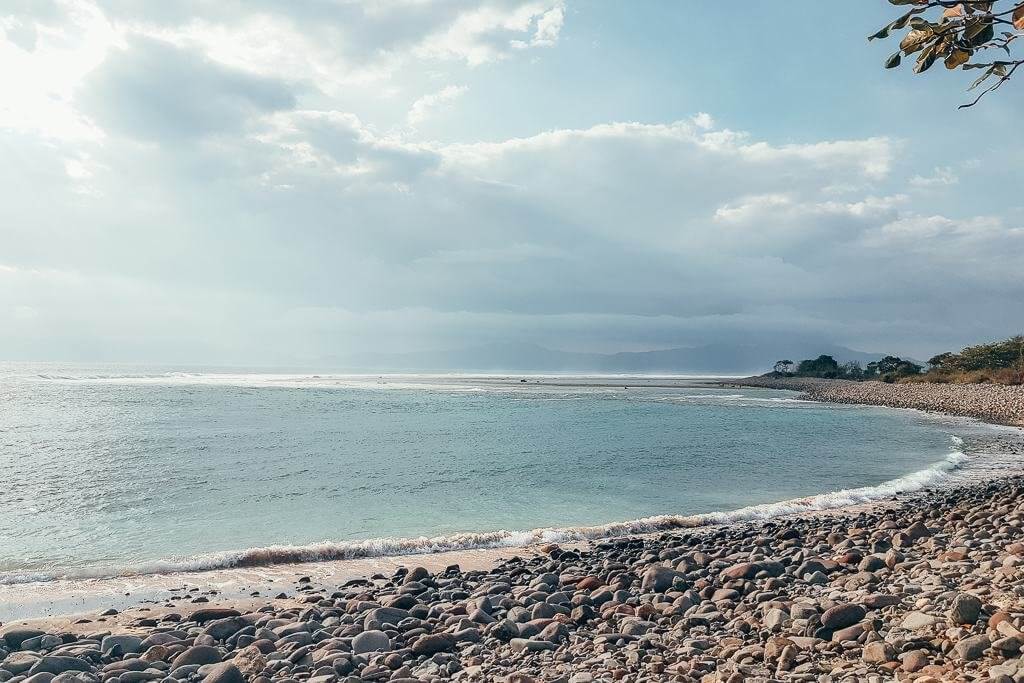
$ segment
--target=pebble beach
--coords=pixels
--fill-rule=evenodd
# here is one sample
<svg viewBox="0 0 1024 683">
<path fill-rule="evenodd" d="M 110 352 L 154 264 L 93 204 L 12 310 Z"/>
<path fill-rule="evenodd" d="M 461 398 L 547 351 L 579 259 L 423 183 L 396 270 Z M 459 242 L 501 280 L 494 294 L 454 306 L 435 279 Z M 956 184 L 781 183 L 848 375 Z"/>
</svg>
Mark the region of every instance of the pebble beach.
<svg viewBox="0 0 1024 683">
<path fill-rule="evenodd" d="M 219 601 L 213 592 L 182 595 L 161 604 L 40 621 L 17 621 L 0 626 L 0 683 L 286 682 L 543 681 L 804 681 L 963 680 L 1024 681 L 1024 475 L 996 473 L 949 487 L 911 493 L 853 509 L 601 540 L 571 547 L 539 546 L 481 568 L 404 565 L 387 572 L 331 584 L 298 575 L 285 589 L 241 603 Z M 886 384 L 751 378 L 750 385 L 799 390 L 814 400 L 917 408 L 1011 425 L 1024 425 L 1024 390 L 1020 387 Z M 981 449 L 1024 459 L 1024 440 L 1017 429 L 988 435 Z"/>
<path fill-rule="evenodd" d="M 887 383 L 874 381 L 860 382 L 845 380 L 759 376 L 744 379 L 737 385 L 799 391 L 806 397 L 817 401 L 838 403 L 876 405 L 919 410 L 974 418 L 991 423 L 1024 427 L 1024 386 L 987 384 Z"/>
</svg>

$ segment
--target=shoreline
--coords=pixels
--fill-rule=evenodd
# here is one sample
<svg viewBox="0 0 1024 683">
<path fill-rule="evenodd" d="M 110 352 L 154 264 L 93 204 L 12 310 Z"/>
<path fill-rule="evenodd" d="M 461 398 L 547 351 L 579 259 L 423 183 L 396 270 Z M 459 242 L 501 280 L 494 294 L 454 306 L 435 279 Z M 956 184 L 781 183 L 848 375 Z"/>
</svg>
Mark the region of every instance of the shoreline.
<svg viewBox="0 0 1024 683">
<path fill-rule="evenodd" d="M 532 557 L 542 545 L 554 543 L 579 548 L 610 539 L 648 537 L 668 532 L 753 524 L 787 516 L 833 515 L 884 504 L 895 497 L 966 477 L 987 478 L 986 467 L 1001 466 L 999 436 L 986 430 L 967 435 L 972 449 L 984 447 L 985 455 L 979 459 L 964 454 L 964 440 L 954 435 L 952 450 L 945 458 L 919 470 L 875 484 L 753 504 L 744 507 L 700 513 L 659 515 L 591 526 L 455 534 L 438 538 L 372 539 L 366 541 L 314 544 L 307 546 L 273 546 L 156 562 L 121 573 L 93 575 L 89 571 L 69 576 L 16 575 L 0 583 L 0 622 L 59 618 L 62 614 L 66 623 L 99 610 L 127 608 L 177 600 L 191 590 L 217 596 L 215 601 L 251 603 L 254 595 L 278 594 L 300 576 L 316 577 L 323 584 L 394 571 L 397 567 L 420 564 L 433 570 L 456 564 L 473 570 L 487 568 L 510 556 Z M 419 549 L 394 552 L 394 548 L 414 547 Z M 960 426 L 971 429 L 969 421 Z"/>
<path fill-rule="evenodd" d="M 796 391 L 813 400 L 823 402 L 903 408 L 952 416 L 973 418 L 987 423 L 1015 427 L 1024 427 L 1024 386 L 982 384 L 886 383 L 875 381 L 858 382 L 850 380 L 786 377 L 757 376 L 720 382 L 719 386 L 753 387 Z"/>
<path fill-rule="evenodd" d="M 877 589 L 889 581 L 912 550 L 925 556 L 949 553 L 949 543 L 927 549 L 925 539 L 942 537 L 942 533 L 922 535 L 906 544 L 890 542 L 885 550 L 881 539 L 870 533 L 872 521 L 888 526 L 893 538 L 916 528 L 913 523 L 902 527 L 895 520 L 924 517 L 931 525 L 939 514 L 952 515 L 951 523 L 955 525 L 967 515 L 955 512 L 958 505 L 991 506 L 998 494 L 1009 495 L 1015 506 L 1011 512 L 998 511 L 1013 523 L 1001 525 L 1020 536 L 1024 509 L 1021 505 L 1024 476 L 1004 476 L 995 478 L 982 477 L 977 481 L 964 481 L 945 488 L 907 493 L 853 507 L 789 514 L 758 521 L 745 521 L 687 529 L 674 529 L 636 535 L 626 535 L 561 546 L 533 546 L 455 551 L 425 555 L 381 557 L 291 565 L 276 565 L 276 576 L 269 584 L 257 585 L 256 581 L 267 577 L 267 571 L 254 572 L 247 588 L 260 592 L 260 596 L 245 596 L 242 585 L 230 595 L 218 588 L 217 571 L 168 576 L 168 583 L 144 598 L 139 591 L 118 598 L 119 615 L 100 616 L 97 609 L 85 614 L 60 614 L 41 619 L 18 620 L 0 627 L 0 634 L 24 627 L 52 633 L 62 633 L 88 647 L 89 632 L 102 631 L 150 634 L 160 631 L 180 632 L 190 649 L 207 640 L 198 621 L 193 630 L 183 629 L 195 609 L 219 608 L 239 613 L 221 619 L 234 619 L 238 628 L 232 636 L 254 627 L 270 615 L 278 615 L 298 626 L 309 622 L 309 611 L 320 612 L 319 624 L 326 629 L 324 613 L 338 614 L 330 629 L 338 642 L 331 661 L 348 663 L 317 667 L 318 640 L 296 648 L 286 643 L 261 653 L 263 657 L 285 655 L 265 662 L 265 667 L 253 672 L 240 665 L 240 654 L 257 642 L 241 638 L 213 639 L 211 645 L 219 647 L 218 659 L 233 662 L 227 666 L 239 670 L 243 678 L 251 680 L 270 673 L 269 680 L 316 673 L 346 681 L 395 679 L 394 672 L 408 675 L 405 680 L 499 680 L 525 666 L 537 680 L 548 680 L 549 668 L 562 671 L 570 682 L 581 661 L 592 661 L 597 654 L 622 650 L 638 654 L 631 666 L 629 659 L 616 669 L 588 666 L 593 678 L 578 678 L 576 682 L 620 677 L 617 673 L 642 676 L 636 680 L 698 680 L 713 673 L 720 677 L 714 680 L 731 680 L 729 676 L 786 675 L 825 673 L 824 663 L 838 661 L 841 671 L 849 665 L 851 675 L 859 676 L 863 668 L 883 677 L 901 669 L 911 677 L 934 665 L 933 674 L 958 671 L 956 658 L 948 656 L 961 642 L 947 634 L 950 645 L 946 652 L 941 646 L 932 661 L 914 668 L 898 657 L 917 650 L 903 650 L 890 642 L 892 632 L 901 633 L 900 628 L 863 628 L 857 633 L 843 633 L 843 639 L 835 640 L 835 631 L 855 629 L 869 615 L 874 614 L 873 627 L 898 606 L 906 607 L 911 596 L 929 593 L 902 591 L 907 597 L 891 604 L 891 598 L 877 600 L 843 603 L 861 605 L 862 617 L 838 630 L 822 622 L 832 608 L 824 606 L 845 590 L 849 581 L 833 587 L 832 574 L 848 579 L 845 569 L 853 569 L 853 577 L 862 576 L 853 592 L 866 588 Z M 937 393 L 912 392 L 914 396 L 895 396 L 889 388 L 920 385 L 887 385 L 879 383 L 849 383 L 879 387 L 847 387 L 831 381 L 796 382 L 771 378 L 749 378 L 737 381 L 729 380 L 720 384 L 798 390 L 814 400 L 930 410 L 926 405 L 948 405 L 948 389 Z M 1009 637 L 1021 636 L 1017 651 L 1001 650 L 963 660 L 970 670 L 978 660 L 998 666 L 1005 660 L 1019 659 L 1019 648 L 1024 645 L 1024 605 L 1011 589 L 982 609 L 1004 607 L 1009 610 L 1003 631 L 1015 631 Z M 962 412 L 933 411 L 975 418 L 981 413 L 1001 418 L 1002 424 L 1024 425 L 1024 401 L 996 407 L 978 400 L 979 392 L 960 397 Z M 413 629 L 372 629 L 360 628 L 360 617 L 394 602 L 409 606 L 408 617 L 421 623 Z M 391 643 L 386 654 L 354 653 L 354 639 L 363 630 L 386 633 Z M 1000 565 L 981 572 L 997 577 L 1001 569 L 1008 567 L 1016 574 L 1018 565 L 1024 567 L 1024 546 L 1000 559 Z M 728 629 L 726 635 L 715 632 L 721 624 L 717 616 L 735 615 L 726 624 L 757 617 L 759 629 Z M 817 533 L 821 541 L 783 562 L 793 549 L 793 540 Z M 714 644 L 686 642 L 703 637 L 739 640 L 742 645 L 736 650 Z M 1007 435 L 1004 444 L 1010 455 L 1020 457 L 1024 452 L 1020 445 L 1022 435 L 1015 429 L 1013 437 Z M 789 581 L 790 596 L 746 601 L 752 594 L 782 592 L 783 576 Z M 426 573 L 414 590 L 406 590 L 405 568 L 416 566 L 415 575 Z M 828 545 L 835 553 L 859 555 L 856 562 L 842 562 L 817 551 Z M 429 653 L 415 647 L 421 638 L 434 638 L 445 647 Z M 166 658 L 152 661 L 142 672 L 152 669 L 165 676 L 173 665 Z M 758 569 L 729 575 L 725 570 L 736 564 L 733 560 L 756 564 Z M 802 558 L 801 567 L 816 556 L 820 566 L 813 572 L 800 572 L 794 561 Z M 354 584 L 346 590 L 345 582 L 374 573 L 380 578 L 369 584 Z M 816 599 L 818 625 L 815 629 L 798 622 L 812 621 L 809 596 Z M 9 598 L 25 583 L 0 587 L 0 603 Z M 960 564 L 980 547 L 978 541 L 964 545 L 963 558 L 953 561 Z M 831 538 L 852 523 L 859 532 L 839 540 Z M 619 586 L 609 599 L 595 604 L 594 594 Z M 669 644 L 679 645 L 685 657 L 668 656 L 664 647 Z M 267 588 L 284 588 L 288 598 L 272 599 Z M 495 592 L 479 593 L 488 580 L 502 583 Z M 890 553 L 894 547 L 905 556 L 903 560 L 890 563 Z M 430 611 L 440 609 L 449 617 L 439 621 L 430 617 Z M 89 670 L 98 670 L 106 655 L 101 651 Z M 454 598 L 452 585 L 464 586 L 465 597 Z M 125 653 L 104 665 L 108 666 L 138 655 Z M 482 595 L 499 596 L 513 606 L 504 606 Z M 136 683 L 133 678 L 116 675 L 117 683 Z M 413 616 L 417 605 L 429 607 L 422 616 Z M 971 625 L 974 631 L 983 630 L 979 615 Z M 657 576 L 673 574 L 667 586 Z M 859 652 L 863 654 L 851 662 L 845 655 Z M 415 639 L 402 637 L 407 633 L 422 631 Z M 1005 553 L 1010 543 L 989 553 Z M 789 603 L 766 610 L 761 606 L 779 603 Z M 920 566 L 920 559 L 908 565 L 909 571 Z M 930 404 L 919 397 L 923 395 L 936 397 Z M 615 560 L 625 553 L 632 562 Z M 755 649 L 737 658 L 744 648 Z M 53 654 L 37 651 L 43 659 Z M 992 539 L 979 539 L 981 547 Z M 713 559 L 705 563 L 695 555 Z M 16 648 L 8 657 L 21 654 Z M 866 656 L 868 650 L 882 654 Z M 233 568 L 218 573 L 242 571 Z M 189 674 L 204 674 L 199 668 Z M 765 626 L 770 612 L 772 624 Z M 929 626 L 936 626 L 940 621 L 930 621 Z M 650 654 L 651 647 L 662 654 Z M 518 579 L 530 578 L 526 585 Z M 774 562 L 783 568 L 779 574 Z M 750 546 L 751 537 L 759 540 Z M 963 385 L 926 385 L 945 387 Z M 717 564 L 732 562 L 723 568 Z M 585 619 L 576 613 L 582 609 Z M 457 571 L 450 564 L 460 564 Z M 345 618 L 355 614 L 355 621 Z"/>
</svg>

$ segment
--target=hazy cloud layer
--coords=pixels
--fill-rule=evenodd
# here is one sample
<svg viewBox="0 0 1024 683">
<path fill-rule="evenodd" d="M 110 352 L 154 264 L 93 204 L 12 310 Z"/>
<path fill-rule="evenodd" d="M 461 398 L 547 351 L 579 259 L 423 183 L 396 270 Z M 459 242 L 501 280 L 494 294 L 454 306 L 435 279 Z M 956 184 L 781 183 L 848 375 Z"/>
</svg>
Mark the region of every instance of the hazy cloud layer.
<svg viewBox="0 0 1024 683">
<path fill-rule="evenodd" d="M 444 117 L 473 91 L 462 83 L 494 61 L 553 57 L 573 14 L 559 1 L 254 2 L 26 2 L 1 19 L 3 54 L 13 55 L 38 76 L 4 75 L 13 85 L 0 110 L 0 199 L 0 357 L 276 362 L 316 361 L 354 351 L 454 347 L 510 338 L 572 349 L 654 348 L 785 333 L 813 335 L 856 346 L 926 353 L 942 346 L 1011 333 L 1022 316 L 1024 227 L 997 210 L 963 220 L 929 211 L 928 194 L 958 183 L 958 170 L 944 166 L 911 176 L 900 170 L 913 145 L 895 135 L 781 142 L 730 129 L 705 112 L 661 123 L 606 123 L 491 141 L 440 142 L 417 131 L 419 125 Z M 377 98 L 357 101 L 345 89 L 373 82 Z M 381 123 L 357 112 L 387 100 Z"/>
</svg>

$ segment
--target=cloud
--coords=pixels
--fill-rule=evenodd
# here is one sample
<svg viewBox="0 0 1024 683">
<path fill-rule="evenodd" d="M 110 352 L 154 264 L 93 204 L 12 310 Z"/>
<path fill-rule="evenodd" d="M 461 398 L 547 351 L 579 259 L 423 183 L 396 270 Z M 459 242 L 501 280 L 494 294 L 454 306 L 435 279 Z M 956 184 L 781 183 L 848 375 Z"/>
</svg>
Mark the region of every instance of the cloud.
<svg viewBox="0 0 1024 683">
<path fill-rule="evenodd" d="M 447 107 L 469 89 L 465 86 L 449 85 L 438 91 L 421 97 L 411 105 L 406 121 L 413 126 L 417 125 L 435 113 Z"/>
<path fill-rule="evenodd" d="M 912 186 L 919 188 L 926 188 L 956 185 L 959 181 L 959 177 L 951 167 L 945 166 L 943 167 L 936 167 L 932 175 L 927 177 L 919 175 L 913 176 L 909 181 Z"/>
<path fill-rule="evenodd" d="M 537 133 L 462 140 L 457 130 L 431 140 L 418 129 L 442 128 L 444 108 L 481 95 L 494 63 L 555 45 L 568 15 L 560 1 L 491 0 L 295 3 L 278 0 L 186 0 L 174 3 L 68 0 L 53 13 L 6 15 L 2 28 L 36 32 L 0 41 L 1 54 L 25 73 L 0 73 L 11 89 L 0 110 L 0 171 L 0 355 L 64 355 L 267 362 L 327 358 L 346 350 L 440 348 L 510 338 L 568 348 L 661 347 L 798 330 L 873 349 L 926 338 L 945 345 L 1008 334 L 1023 316 L 1024 287 L 1015 257 L 1024 251 L 1024 229 L 1011 213 L 969 216 L 925 203 L 920 189 L 956 181 L 949 168 L 907 182 L 918 149 L 887 134 L 835 139 L 808 131 L 801 141 L 730 128 L 704 111 L 677 121 L 609 121 L 592 125 L 536 127 Z"/>
<path fill-rule="evenodd" d="M 37 286 L 6 308 L 27 307 L 39 313 L 32 325 L 61 319 L 64 305 L 89 308 L 80 297 L 106 301 L 122 316 L 103 317 L 109 328 L 70 322 L 72 335 L 87 334 L 96 346 L 151 334 L 184 337 L 181 349 L 241 344 L 255 358 L 262 348 L 277 361 L 299 347 L 304 357 L 386 346 L 433 347 L 466 344 L 507 334 L 534 341 L 562 340 L 561 346 L 698 344 L 709 336 L 803 330 L 834 334 L 846 341 L 886 336 L 954 338 L 960 326 L 935 315 L 933 306 L 981 289 L 1008 305 L 1024 296 L 1013 259 L 1024 247 L 1024 232 L 996 217 L 967 221 L 916 213 L 911 198 L 898 194 L 868 194 L 837 201 L 832 188 L 889 182 L 877 159 L 893 158 L 898 142 L 878 138 L 776 145 L 745 133 L 706 129 L 688 121 L 665 124 L 613 123 L 482 144 L 424 143 L 383 134 L 350 113 L 287 109 L 260 116 L 255 132 L 241 123 L 233 135 L 206 123 L 188 129 L 219 130 L 217 146 L 106 146 L 88 180 L 101 195 L 83 205 L 70 188 L 44 215 L 25 205 L 12 257 L 44 253 L 48 269 L 77 272 L 76 296 L 39 298 Z M 150 306 L 127 291 L 148 291 L 147 299 L 175 310 L 173 331 L 138 307 Z M 976 311 L 973 331 L 999 330 L 1006 317 Z M 62 225 L 61 212 L 87 227 L 88 249 Z M 103 199 L 130 185 L 139 201 L 127 204 Z M 108 278 L 140 284 L 110 289 Z M 956 268 L 956 263 L 985 263 L 983 268 Z M 272 329 L 279 320 L 288 320 L 286 331 Z M 229 316 L 215 309 L 231 301 Z M 48 232 L 33 227 L 45 218 Z"/>
<path fill-rule="evenodd" d="M 380 134 L 353 115 L 345 112 L 301 110 L 279 114 L 268 119 L 268 127 L 256 138 L 275 149 L 277 162 L 262 170 L 262 179 L 284 186 L 292 186 L 313 182 L 361 183 L 365 181 L 405 184 L 439 165 L 440 157 L 430 146 Z"/>
<path fill-rule="evenodd" d="M 129 0 L 99 0 L 100 7 L 111 20 L 131 31 L 202 51 L 224 64 L 286 79 L 308 79 L 329 92 L 340 93 L 343 86 L 383 81 L 411 63 L 424 60 L 457 61 L 476 66 L 503 58 L 522 47 L 549 47 L 556 42 L 563 23 L 562 0 L 390 0 L 386 2 L 327 2 L 297 3 L 286 0 L 189 0 L 173 3 L 140 3 Z"/>
<path fill-rule="evenodd" d="M 415 48 L 414 53 L 421 57 L 463 60 L 474 66 L 506 57 L 510 51 L 530 47 L 549 47 L 557 42 L 564 20 L 564 12 L 561 0 L 545 0 L 526 2 L 484 2 L 459 14 L 448 26 L 425 37 Z M 524 40 L 522 36 L 531 34 L 530 40 Z"/>
<path fill-rule="evenodd" d="M 219 64 L 199 54 L 156 40 L 134 37 L 125 49 L 112 51 L 103 63 L 87 79 L 79 99 L 81 108 L 105 129 L 142 139 L 166 142 L 236 131 L 250 119 L 261 115 L 294 107 L 297 99 L 288 84 L 279 80 L 257 76 Z"/>
<path fill-rule="evenodd" d="M 558 40 L 564 24 L 564 8 L 561 6 L 555 6 L 542 14 L 536 22 L 536 31 L 530 43 L 531 46 L 544 46 L 548 47 L 556 44 Z"/>
<path fill-rule="evenodd" d="M 0 129 L 6 128 L 55 140 L 95 140 L 103 134 L 76 110 L 73 102 L 74 94 L 82 79 L 102 61 L 115 37 L 115 32 L 100 12 L 91 4 L 69 0 L 65 2 L 27 1 L 0 4 L 0 63 L 4 67 L 0 72 Z"/>
<path fill-rule="evenodd" d="M 711 130 L 715 125 L 713 117 L 709 114 L 705 112 L 700 112 L 691 118 L 694 125 L 703 130 Z"/>
</svg>

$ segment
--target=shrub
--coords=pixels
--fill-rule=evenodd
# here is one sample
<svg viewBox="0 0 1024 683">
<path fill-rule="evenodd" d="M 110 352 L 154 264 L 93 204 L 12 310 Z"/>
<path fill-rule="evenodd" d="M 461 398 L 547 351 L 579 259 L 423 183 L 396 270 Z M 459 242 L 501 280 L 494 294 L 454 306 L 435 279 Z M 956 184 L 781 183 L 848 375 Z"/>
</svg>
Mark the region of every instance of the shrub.
<svg viewBox="0 0 1024 683">
<path fill-rule="evenodd" d="M 1024 385 L 1024 335 L 1019 335 L 1003 341 L 966 347 L 959 353 L 947 352 L 935 355 L 927 361 L 929 368 L 927 372 L 922 373 L 923 368 L 915 363 L 895 356 L 887 356 L 862 368 L 859 363 L 852 362 L 841 365 L 831 356 L 825 355 L 800 361 L 795 367 L 791 361 L 785 360 L 776 362 L 774 370 L 776 375 L 863 380 L 876 378 L 887 383 L 916 383 L 920 382 L 941 383 L 991 383 L 1013 385 Z"/>
</svg>

